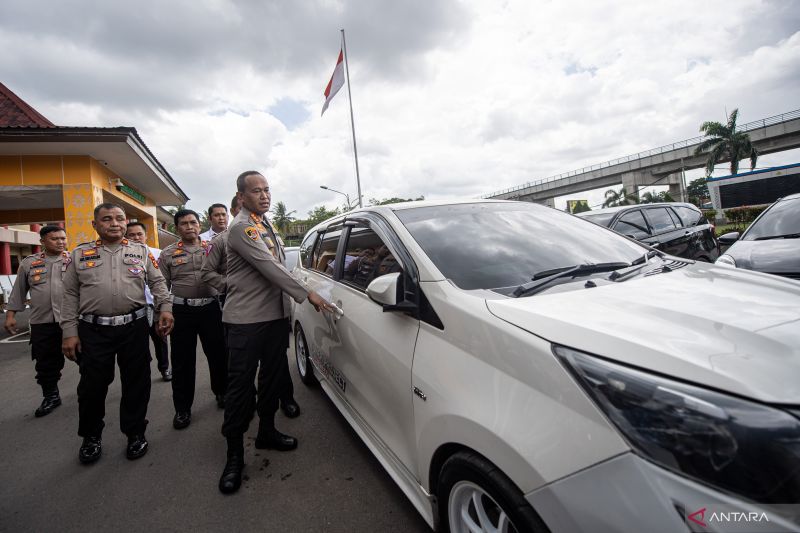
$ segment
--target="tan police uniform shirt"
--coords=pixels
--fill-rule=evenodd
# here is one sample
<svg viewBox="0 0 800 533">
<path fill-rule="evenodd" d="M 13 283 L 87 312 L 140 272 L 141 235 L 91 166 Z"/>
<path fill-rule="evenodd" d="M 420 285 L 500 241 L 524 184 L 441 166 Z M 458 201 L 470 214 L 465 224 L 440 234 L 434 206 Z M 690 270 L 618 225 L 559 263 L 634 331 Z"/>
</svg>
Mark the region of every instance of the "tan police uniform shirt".
<svg viewBox="0 0 800 533">
<path fill-rule="evenodd" d="M 282 264 L 283 252 L 281 244 L 268 222 L 243 207 L 228 229 L 227 242 L 227 294 L 223 314 L 223 323 L 244 324 L 271 321 L 289 316 L 289 303 L 286 294 L 299 303 L 303 302 L 308 296 L 308 289 L 292 276 Z"/>
<path fill-rule="evenodd" d="M 201 277 L 201 270 L 208 246 L 204 240 L 200 245 L 187 245 L 180 241 L 163 249 L 158 262 L 161 271 L 172 294 L 184 298 L 207 298 L 217 296 L 217 291 L 213 286 L 203 283 Z"/>
<path fill-rule="evenodd" d="M 66 251 L 59 255 L 49 256 L 44 252 L 26 257 L 19 266 L 16 280 L 7 306 L 7 310 L 18 312 L 25 311 L 25 296 L 30 292 L 31 309 L 30 324 L 41 324 L 59 322 L 61 315 L 61 310 L 63 287 L 62 279 L 65 271 L 71 260 L 70 256 Z"/>
<path fill-rule="evenodd" d="M 201 278 L 202 282 L 208 284 L 215 289 L 221 294 L 225 294 L 227 290 L 226 282 L 227 264 L 227 229 L 214 237 L 208 245 L 208 246 L 201 270 Z"/>
<path fill-rule="evenodd" d="M 61 325 L 64 338 L 77 336 L 79 314 L 89 314 L 104 316 L 114 316 L 126 314 L 146 305 L 144 286 L 149 286 L 154 300 L 154 306 L 157 311 L 172 312 L 172 298 L 155 259 L 144 244 L 136 243 L 123 239 L 119 245 L 103 245 L 100 240 L 79 245 L 72 253 L 71 261 L 66 270 L 63 283 L 64 287 L 61 315 Z"/>
</svg>

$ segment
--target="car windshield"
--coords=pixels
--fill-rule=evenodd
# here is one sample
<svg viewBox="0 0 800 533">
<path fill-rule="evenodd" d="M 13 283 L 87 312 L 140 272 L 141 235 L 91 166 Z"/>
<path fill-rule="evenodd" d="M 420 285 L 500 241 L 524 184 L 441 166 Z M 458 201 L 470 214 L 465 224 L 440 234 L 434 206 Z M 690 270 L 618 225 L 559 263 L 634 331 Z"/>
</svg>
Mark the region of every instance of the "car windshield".
<svg viewBox="0 0 800 533">
<path fill-rule="evenodd" d="M 770 238 L 778 238 L 800 234 L 800 198 L 795 198 L 777 202 L 755 222 L 751 226 L 743 236 L 742 240 L 762 240 Z"/>
<path fill-rule="evenodd" d="M 517 286 L 529 281 L 539 272 L 578 265 L 623 262 L 631 262 L 643 256 L 647 249 L 613 232 L 557 210 L 524 202 L 504 203 L 476 203 L 414 208 L 394 211 L 396 215 L 440 271 L 458 287 L 464 289 L 498 289 Z"/>
<path fill-rule="evenodd" d="M 611 212 L 609 213 L 585 214 L 581 214 L 580 216 L 597 224 L 608 227 L 616 212 Z"/>
</svg>

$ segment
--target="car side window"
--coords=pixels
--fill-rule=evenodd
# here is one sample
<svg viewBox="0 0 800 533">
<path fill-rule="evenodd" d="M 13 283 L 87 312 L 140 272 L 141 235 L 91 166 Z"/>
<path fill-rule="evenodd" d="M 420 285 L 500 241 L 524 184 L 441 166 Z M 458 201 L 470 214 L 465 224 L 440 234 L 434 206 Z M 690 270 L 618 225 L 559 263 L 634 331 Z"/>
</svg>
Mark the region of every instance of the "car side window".
<svg viewBox="0 0 800 533">
<path fill-rule="evenodd" d="M 645 210 L 647 219 L 654 233 L 660 233 L 666 231 L 674 230 L 676 227 L 675 223 L 666 208 L 660 207 L 662 208 L 653 208 Z"/>
<path fill-rule="evenodd" d="M 359 224 L 351 228 L 345 249 L 344 264 L 342 280 L 352 286 L 365 290 L 371 281 L 378 277 L 395 272 L 401 272 L 403 268 L 380 237 L 369 227 L 365 224 Z"/>
<path fill-rule="evenodd" d="M 707 223 L 702 213 L 698 210 L 683 206 L 675 206 L 674 208 L 678 213 L 683 222 L 684 227 L 689 227 Z"/>
<path fill-rule="evenodd" d="M 620 218 L 615 224 L 613 229 L 619 233 L 637 239 L 647 238 L 649 235 L 647 224 L 640 210 L 635 210 L 622 215 Z"/>
<path fill-rule="evenodd" d="M 309 267 L 310 263 L 309 261 L 313 254 L 313 249 L 317 239 L 318 233 L 312 232 L 304 239 L 300 246 L 299 252 L 301 265 L 306 268 Z"/>
<path fill-rule="evenodd" d="M 341 228 L 327 231 L 320 237 L 318 246 L 315 247 L 315 251 L 312 260 L 311 269 L 332 277 L 332 268 L 328 267 L 335 259 L 337 248 L 342 231 Z"/>
<path fill-rule="evenodd" d="M 676 213 L 673 209 L 669 208 L 667 208 L 667 210 L 673 221 L 673 222 L 677 228 L 681 228 L 685 226 L 682 220 Z"/>
</svg>

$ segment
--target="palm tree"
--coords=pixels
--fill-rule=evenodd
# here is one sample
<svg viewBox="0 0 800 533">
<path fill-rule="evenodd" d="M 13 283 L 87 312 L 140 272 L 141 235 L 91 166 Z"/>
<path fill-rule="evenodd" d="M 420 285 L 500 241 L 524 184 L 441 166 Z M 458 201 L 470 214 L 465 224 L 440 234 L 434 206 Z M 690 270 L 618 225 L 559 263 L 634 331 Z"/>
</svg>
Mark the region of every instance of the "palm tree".
<svg viewBox="0 0 800 533">
<path fill-rule="evenodd" d="M 285 234 L 287 228 L 292 221 L 294 221 L 295 217 L 291 216 L 296 210 L 289 211 L 285 204 L 282 202 L 277 202 L 273 209 L 273 214 L 272 221 L 274 225 L 280 233 Z"/>
<path fill-rule="evenodd" d="M 709 178 L 714 170 L 715 165 L 725 157 L 730 157 L 730 171 L 732 175 L 737 174 L 740 160 L 749 157 L 752 171 L 755 167 L 759 153 L 752 145 L 748 134 L 740 131 L 736 132 L 736 123 L 739 109 L 734 109 L 729 116 L 727 125 L 712 121 L 704 122 L 699 129 L 707 137 L 695 150 L 694 155 L 701 155 L 708 150 L 708 159 L 706 165 L 706 174 Z"/>
<path fill-rule="evenodd" d="M 636 195 L 632 193 L 628 194 L 624 187 L 617 191 L 610 189 L 604 193 L 606 198 L 603 203 L 602 207 L 612 207 L 635 204 L 639 203 Z"/>
<path fill-rule="evenodd" d="M 641 198 L 641 203 L 652 203 L 671 202 L 675 201 L 668 192 L 664 191 L 655 193 L 647 191 L 643 194 Z"/>
</svg>

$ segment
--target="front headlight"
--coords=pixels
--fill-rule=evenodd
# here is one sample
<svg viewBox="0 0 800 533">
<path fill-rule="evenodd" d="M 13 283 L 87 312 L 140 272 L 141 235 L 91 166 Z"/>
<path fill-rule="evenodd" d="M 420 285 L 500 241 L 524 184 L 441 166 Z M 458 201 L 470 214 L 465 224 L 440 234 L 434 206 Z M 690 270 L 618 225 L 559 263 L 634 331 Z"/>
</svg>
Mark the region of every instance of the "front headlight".
<svg viewBox="0 0 800 533">
<path fill-rule="evenodd" d="M 561 346 L 554 346 L 554 352 L 636 451 L 645 457 L 671 470 L 762 503 L 797 504 L 800 500 L 800 420 L 785 411 L 633 369 Z"/>
<path fill-rule="evenodd" d="M 724 253 L 723 255 L 719 256 L 715 262 L 715 264 L 736 267 L 736 263 L 733 257 Z"/>
</svg>

